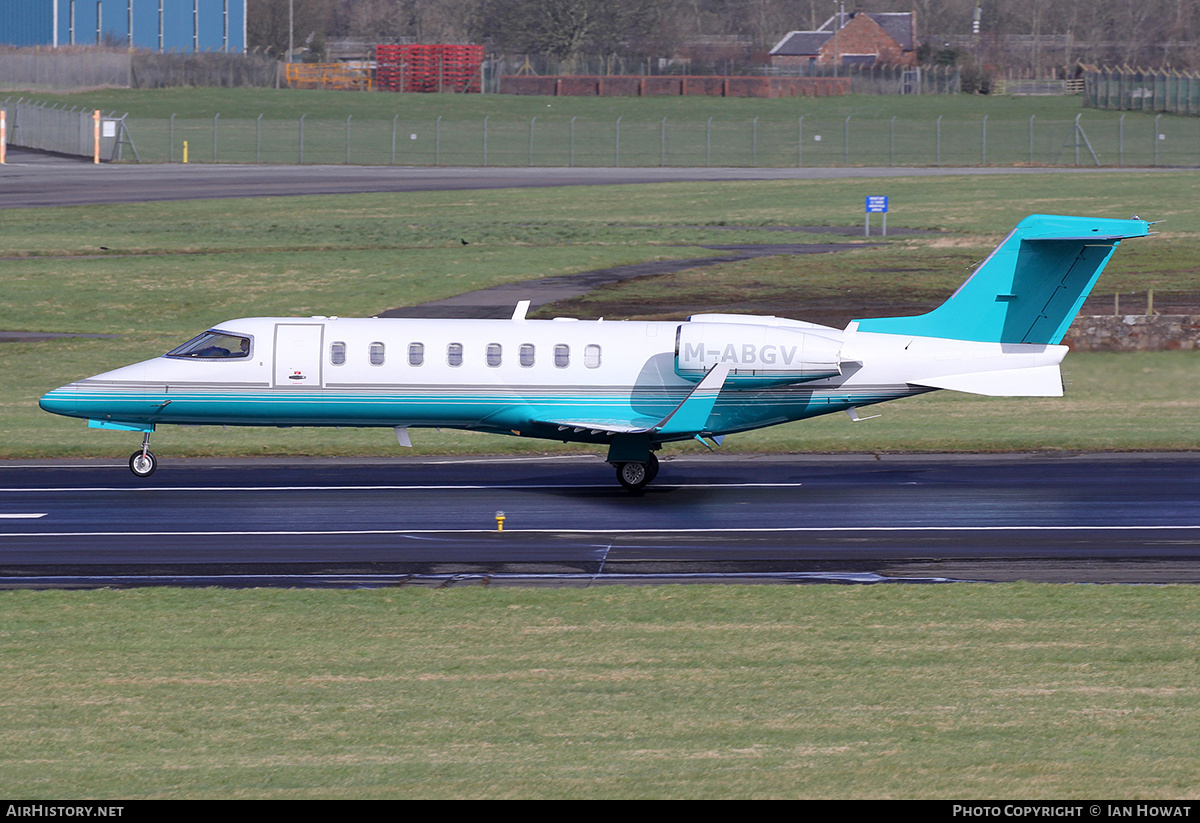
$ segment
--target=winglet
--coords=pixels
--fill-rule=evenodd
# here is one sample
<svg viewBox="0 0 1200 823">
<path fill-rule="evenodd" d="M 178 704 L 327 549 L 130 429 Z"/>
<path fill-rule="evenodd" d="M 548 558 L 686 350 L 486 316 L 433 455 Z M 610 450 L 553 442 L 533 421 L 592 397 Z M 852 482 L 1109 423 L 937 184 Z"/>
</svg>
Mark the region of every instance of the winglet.
<svg viewBox="0 0 1200 823">
<path fill-rule="evenodd" d="M 536 417 L 532 422 L 543 425 L 556 426 L 560 432 L 572 427 L 576 433 L 587 430 L 597 433 L 603 432 L 613 435 L 680 435 L 693 436 L 704 432 L 708 419 L 731 368 L 730 363 L 719 363 L 713 365 L 702 379 L 678 406 L 656 423 L 651 419 L 640 415 L 622 419 L 609 418 L 571 419 L 556 419 L 552 416 Z M 718 444 L 722 438 L 714 438 Z"/>
<path fill-rule="evenodd" d="M 660 433 L 670 434 L 697 433 L 703 431 L 731 367 L 730 363 L 716 363 L 682 403 L 655 427 Z"/>
</svg>

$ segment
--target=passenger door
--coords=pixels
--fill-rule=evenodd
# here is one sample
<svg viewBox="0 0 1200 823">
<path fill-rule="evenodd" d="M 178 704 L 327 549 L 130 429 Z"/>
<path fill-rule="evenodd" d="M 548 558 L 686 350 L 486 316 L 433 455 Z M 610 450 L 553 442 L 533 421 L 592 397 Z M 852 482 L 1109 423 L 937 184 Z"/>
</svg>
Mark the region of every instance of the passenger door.
<svg viewBox="0 0 1200 823">
<path fill-rule="evenodd" d="M 323 324 L 288 324 L 280 323 L 275 326 L 274 355 L 274 385 L 278 388 L 318 388 L 322 386 L 322 370 Z"/>
</svg>

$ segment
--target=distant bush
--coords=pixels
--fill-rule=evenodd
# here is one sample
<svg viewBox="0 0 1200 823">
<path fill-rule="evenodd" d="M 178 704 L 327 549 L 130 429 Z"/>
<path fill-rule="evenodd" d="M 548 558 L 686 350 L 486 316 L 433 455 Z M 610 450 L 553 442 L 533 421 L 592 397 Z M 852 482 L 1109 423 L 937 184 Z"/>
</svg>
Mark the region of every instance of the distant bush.
<svg viewBox="0 0 1200 823">
<path fill-rule="evenodd" d="M 990 94 L 992 82 L 991 72 L 984 68 L 976 65 L 967 65 L 960 69 L 961 92 L 973 94 Z"/>
</svg>

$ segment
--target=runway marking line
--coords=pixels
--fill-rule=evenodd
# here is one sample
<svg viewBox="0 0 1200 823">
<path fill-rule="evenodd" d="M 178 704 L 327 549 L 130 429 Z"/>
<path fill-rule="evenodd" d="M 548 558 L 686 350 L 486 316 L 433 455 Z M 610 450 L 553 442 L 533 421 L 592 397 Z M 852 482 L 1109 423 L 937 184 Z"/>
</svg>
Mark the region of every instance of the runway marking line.
<svg viewBox="0 0 1200 823">
<path fill-rule="evenodd" d="M 572 485 L 550 484 L 471 485 L 465 484 L 417 485 L 255 486 L 236 487 L 232 486 L 128 487 L 86 487 L 0 488 L 0 493 L 15 493 L 108 492 L 221 492 L 292 491 L 340 491 L 411 490 L 513 490 L 546 489 L 564 490 L 577 489 L 597 489 L 618 490 L 614 484 L 601 483 Z M 690 483 L 685 486 L 658 486 L 657 489 L 692 488 L 797 488 L 805 484 L 798 483 Z"/>
<path fill-rule="evenodd" d="M 1200 524 L 1184 525 L 1031 525 L 985 526 L 803 527 L 728 528 L 634 529 L 507 529 L 502 534 L 492 528 L 484 529 L 372 529 L 350 530 L 176 531 L 100 531 L 78 532 L 0 532 L 0 537 L 55 537 L 222 536 L 418 535 L 425 534 L 468 535 L 496 534 L 632 535 L 649 534 L 692 534 L 796 533 L 937 532 L 1052 531 L 1200 531 Z"/>
</svg>

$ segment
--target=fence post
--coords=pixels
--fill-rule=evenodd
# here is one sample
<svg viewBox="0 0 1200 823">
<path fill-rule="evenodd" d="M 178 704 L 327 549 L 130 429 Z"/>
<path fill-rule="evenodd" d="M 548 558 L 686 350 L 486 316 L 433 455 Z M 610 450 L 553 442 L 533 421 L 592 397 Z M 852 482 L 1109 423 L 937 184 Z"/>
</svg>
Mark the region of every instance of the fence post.
<svg viewBox="0 0 1200 823">
<path fill-rule="evenodd" d="M 1079 150 L 1080 128 L 1079 121 L 1082 115 L 1077 113 L 1074 123 L 1074 139 L 1075 165 L 1079 166 Z"/>
<path fill-rule="evenodd" d="M 487 167 L 487 153 L 488 131 L 488 122 L 490 115 L 485 117 L 483 125 L 483 166 Z"/>
<path fill-rule="evenodd" d="M 940 131 L 941 122 L 943 115 L 938 115 L 936 122 L 936 138 L 935 142 L 936 148 L 936 165 L 941 166 L 941 129 Z"/>
<path fill-rule="evenodd" d="M 1154 122 L 1154 133 L 1153 137 L 1154 143 L 1154 159 L 1153 163 L 1156 168 L 1159 164 L 1159 152 L 1158 145 L 1160 141 L 1159 138 L 1159 121 L 1162 116 L 1161 112 L 1160 114 L 1156 115 Z"/>
<path fill-rule="evenodd" d="M 1120 115 L 1118 126 L 1118 167 L 1123 166 L 1123 124 L 1126 115 L 1124 113 Z"/>
<path fill-rule="evenodd" d="M 752 123 L 752 163 L 753 167 L 757 167 L 757 128 L 758 116 L 754 116 Z"/>
<path fill-rule="evenodd" d="M 889 165 L 894 167 L 894 129 L 896 116 L 893 116 L 890 121 L 889 134 Z"/>
<path fill-rule="evenodd" d="M 615 134 L 615 166 L 619 168 L 620 162 L 620 126 L 623 115 L 617 118 Z"/>
<path fill-rule="evenodd" d="M 256 121 L 256 163 L 261 163 L 261 120 L 263 115 L 261 112 Z"/>
<path fill-rule="evenodd" d="M 803 140 L 803 121 L 804 117 L 800 115 L 798 122 L 798 148 L 797 163 L 798 167 L 803 167 L 803 156 L 802 152 Z"/>
</svg>

